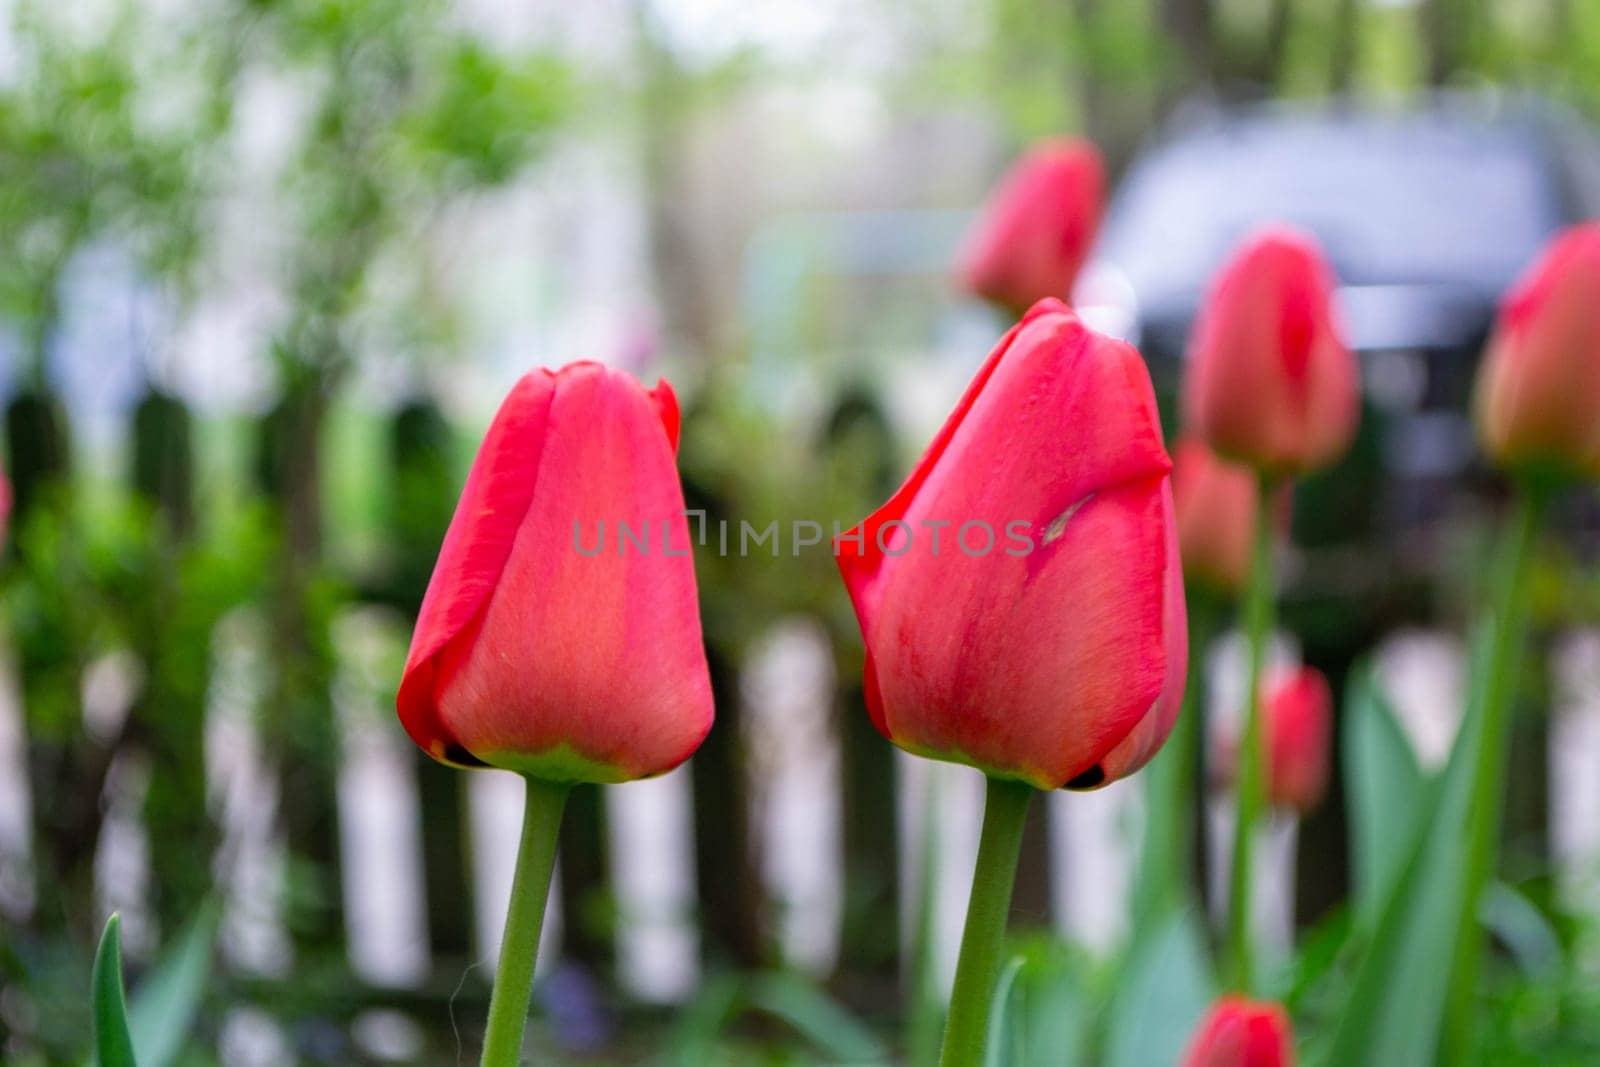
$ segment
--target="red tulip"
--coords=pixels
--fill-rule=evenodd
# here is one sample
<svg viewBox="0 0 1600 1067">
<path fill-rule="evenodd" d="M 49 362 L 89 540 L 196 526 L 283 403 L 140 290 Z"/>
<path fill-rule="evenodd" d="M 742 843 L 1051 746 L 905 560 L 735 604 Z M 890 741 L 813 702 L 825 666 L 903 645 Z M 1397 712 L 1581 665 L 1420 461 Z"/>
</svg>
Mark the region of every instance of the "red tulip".
<svg viewBox="0 0 1600 1067">
<path fill-rule="evenodd" d="M 1293 1067 L 1295 1060 L 1291 1023 L 1283 1008 L 1276 1003 L 1253 1001 L 1240 996 L 1227 996 L 1218 1000 L 1196 1030 L 1182 1060 L 1183 1067 Z"/>
<path fill-rule="evenodd" d="M 1185 575 L 1192 581 L 1230 594 L 1242 588 L 1250 570 L 1259 482 L 1253 472 L 1220 459 L 1199 438 L 1181 438 L 1174 451 L 1173 490 L 1180 547 Z"/>
<path fill-rule="evenodd" d="M 881 733 L 911 753 L 973 765 L 994 776 L 1022 780 L 1042 788 L 1090 788 L 1133 772 L 1153 755 L 1172 728 L 1184 681 L 1187 652 L 1183 595 L 1166 455 L 1146 367 L 1134 348 L 1090 331 L 1058 300 L 1036 305 L 993 351 L 905 484 L 886 504 L 836 543 L 840 566 L 860 623 L 867 654 L 865 683 L 868 711 Z"/>
<path fill-rule="evenodd" d="M 576 363 L 555 372 L 537 370 L 520 379 L 496 416 L 474 462 L 424 599 L 398 695 L 399 717 L 416 744 L 440 761 L 466 766 L 491 765 L 551 780 L 612 782 L 663 773 L 689 757 L 712 724 L 712 706 L 683 501 L 674 461 L 679 419 L 675 395 L 664 381 L 649 393 L 632 377 L 594 363 Z"/>
<path fill-rule="evenodd" d="M 1479 375 L 1476 402 L 1479 433 L 1490 456 L 1503 466 L 1600 479 L 1600 221 L 1570 228 L 1556 239 L 1506 297 Z"/>
<path fill-rule="evenodd" d="M 1101 216 L 1105 182 L 1103 166 L 1098 151 L 1087 141 L 1065 138 L 1042 141 L 1025 154 L 1006 175 L 969 236 L 960 258 L 960 275 L 963 288 L 1019 316 L 1038 300 L 1051 297 L 1066 299 L 1094 241 Z"/>
<path fill-rule="evenodd" d="M 1221 270 L 1201 308 L 1193 333 L 1184 397 L 1186 418 L 1219 455 L 1275 475 L 1302 473 L 1331 463 L 1347 448 L 1359 417 L 1358 364 L 1341 338 L 1332 309 L 1333 274 L 1313 241 L 1290 231 L 1268 230 L 1247 241 Z"/>
<path fill-rule="evenodd" d="M 1325 794 L 1329 776 L 1332 721 L 1332 695 L 1327 679 L 1314 668 L 1304 666 L 1272 676 L 1263 690 L 1262 711 L 1269 766 L 1269 796 L 1273 804 L 1307 814 L 1316 808 Z"/>
</svg>

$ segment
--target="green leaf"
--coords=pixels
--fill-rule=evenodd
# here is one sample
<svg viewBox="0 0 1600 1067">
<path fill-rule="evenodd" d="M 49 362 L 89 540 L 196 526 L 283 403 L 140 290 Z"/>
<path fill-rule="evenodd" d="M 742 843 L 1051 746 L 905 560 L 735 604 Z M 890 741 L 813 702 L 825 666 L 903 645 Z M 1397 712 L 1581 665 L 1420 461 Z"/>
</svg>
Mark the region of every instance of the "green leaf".
<svg viewBox="0 0 1600 1067">
<path fill-rule="evenodd" d="M 1370 931 L 1378 920 L 1385 898 L 1405 864 L 1426 794 L 1426 778 L 1392 709 L 1380 690 L 1370 665 L 1363 665 L 1352 673 L 1345 709 L 1343 763 L 1349 800 L 1354 907 L 1357 926 Z"/>
<path fill-rule="evenodd" d="M 739 975 L 724 975 L 708 983 L 681 1016 L 666 1057 L 668 1062 L 698 1065 L 717 1061 L 716 1050 L 730 1025 L 749 1013 L 761 1013 L 784 1023 L 822 1055 L 826 1062 L 842 1064 L 881 1063 L 889 1056 L 884 1044 L 863 1024 L 809 981 L 787 971 Z"/>
<path fill-rule="evenodd" d="M 182 1050 L 206 990 L 211 971 L 212 955 L 220 914 L 216 902 L 208 902 L 191 921 L 178 940 L 144 979 L 135 992 L 128 1020 L 133 1042 L 145 1067 L 168 1067 Z"/>
<path fill-rule="evenodd" d="M 1081 1062 L 1090 1023 L 1083 972 L 1068 947 L 1046 935 L 1023 941 L 999 978 L 991 1013 L 990 1036 L 986 1056 L 989 1067 L 1063 1067 Z"/>
<path fill-rule="evenodd" d="M 1351 937 L 1353 919 L 1348 904 L 1340 904 L 1301 937 L 1282 984 L 1284 991 L 1280 998 L 1292 1015 L 1312 992 L 1320 988 L 1323 981 L 1333 970 Z"/>
<path fill-rule="evenodd" d="M 1483 923 L 1508 949 L 1519 966 L 1532 978 L 1552 979 L 1561 973 L 1564 961 L 1560 937 L 1545 914 L 1521 892 L 1502 882 L 1492 882 L 1486 889 L 1480 913 Z"/>
<path fill-rule="evenodd" d="M 720 1036 L 737 1009 L 739 982 L 736 976 L 727 973 L 703 984 L 700 990 L 680 1014 L 669 1043 L 665 1058 L 667 1062 L 688 1066 L 711 1062 Z"/>
<path fill-rule="evenodd" d="M 1468 708 L 1443 775 L 1426 789 L 1404 864 L 1392 883 L 1375 922 L 1363 940 L 1367 951 L 1358 965 L 1348 1003 L 1334 1034 L 1329 1063 L 1418 1064 L 1434 1061 L 1457 934 L 1465 902 L 1468 858 L 1467 828 L 1472 804 L 1475 768 L 1487 737 L 1482 698 L 1492 630 L 1484 626 L 1473 643 Z"/>
<path fill-rule="evenodd" d="M 990 1006 L 988 1036 L 984 1059 L 984 1067 L 1004 1067 L 1017 1062 L 1017 1036 L 1011 1033 L 1013 993 L 1025 961 L 1020 954 L 1011 958 L 1002 969 L 997 979 Z"/>
<path fill-rule="evenodd" d="M 879 1063 L 887 1058 L 887 1049 L 868 1028 L 809 981 L 791 973 L 779 972 L 758 976 L 748 984 L 746 994 L 748 1006 L 785 1022 L 806 1039 L 831 1063 Z"/>
<path fill-rule="evenodd" d="M 1204 934 L 1194 911 L 1175 911 L 1145 938 L 1136 939 L 1128 955 L 1121 985 L 1111 1007 L 1105 1067 L 1141 1067 L 1178 1062 L 1191 1034 L 1216 995 L 1215 980 L 1206 951 Z"/>
<path fill-rule="evenodd" d="M 133 1045 L 129 1032 L 121 969 L 120 944 L 120 916 L 114 913 L 108 920 L 98 946 L 94 963 L 92 981 L 93 1017 L 93 1037 L 98 1067 L 136 1067 Z"/>
</svg>

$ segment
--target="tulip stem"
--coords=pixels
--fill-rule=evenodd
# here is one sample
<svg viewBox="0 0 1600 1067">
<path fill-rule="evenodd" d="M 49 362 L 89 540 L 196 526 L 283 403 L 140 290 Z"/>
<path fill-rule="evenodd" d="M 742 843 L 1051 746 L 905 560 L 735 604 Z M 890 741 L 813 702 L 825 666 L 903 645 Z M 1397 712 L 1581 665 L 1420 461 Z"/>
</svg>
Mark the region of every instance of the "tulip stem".
<svg viewBox="0 0 1600 1067">
<path fill-rule="evenodd" d="M 985 811 L 980 842 L 940 1062 L 941 1067 L 977 1067 L 984 1063 L 991 1002 L 1000 967 L 1006 927 L 1027 810 L 1035 789 L 1026 783 L 990 777 L 986 783 Z"/>
<path fill-rule="evenodd" d="M 1494 595 L 1493 635 L 1482 694 L 1483 738 L 1473 770 L 1473 792 L 1468 814 L 1466 876 L 1462 909 L 1446 1006 L 1446 1045 L 1442 1062 L 1461 1062 L 1452 1055 L 1470 1053 L 1475 1023 L 1473 1003 L 1483 938 L 1478 913 L 1482 890 L 1495 866 L 1514 704 L 1527 623 L 1531 550 L 1540 528 L 1549 492 L 1546 486 L 1536 483 L 1522 487 L 1501 551 Z"/>
<path fill-rule="evenodd" d="M 1273 561 L 1273 516 L 1274 486 L 1263 476 L 1258 493 L 1250 577 L 1246 595 L 1245 622 L 1248 647 L 1248 666 L 1244 722 L 1239 746 L 1235 805 L 1236 818 L 1231 861 L 1226 950 L 1228 986 L 1231 991 L 1249 994 L 1252 980 L 1252 855 L 1256 827 L 1266 800 L 1265 759 L 1260 702 L 1260 688 L 1266 649 L 1274 621 L 1275 575 Z"/>
<path fill-rule="evenodd" d="M 532 982 L 556 851 L 559 828 L 569 789 L 568 785 L 527 777 L 526 784 L 524 820 L 509 905 L 491 999 L 481 1067 L 516 1067 L 519 1061 L 531 995 Z"/>
</svg>

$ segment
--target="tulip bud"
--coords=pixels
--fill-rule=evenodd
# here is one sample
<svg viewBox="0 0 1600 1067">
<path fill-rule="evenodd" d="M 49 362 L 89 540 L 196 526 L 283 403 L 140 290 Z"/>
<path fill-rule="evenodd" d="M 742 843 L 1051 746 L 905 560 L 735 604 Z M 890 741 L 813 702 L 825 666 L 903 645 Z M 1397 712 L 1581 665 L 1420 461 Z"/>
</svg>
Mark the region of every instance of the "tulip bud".
<svg viewBox="0 0 1600 1067">
<path fill-rule="evenodd" d="M 863 632 L 866 700 L 873 722 L 892 742 L 915 754 L 973 765 L 993 776 L 1023 780 L 1041 788 L 1091 788 L 1133 772 L 1153 755 L 1172 728 L 1184 682 L 1187 653 L 1183 591 L 1166 455 L 1146 367 L 1134 348 L 1088 330 L 1059 300 L 1036 305 L 993 351 L 904 485 L 884 506 L 835 543 L 840 567 Z"/>
<path fill-rule="evenodd" d="M 1180 549 L 1185 575 L 1191 582 L 1227 593 L 1235 593 L 1243 587 L 1250 569 L 1259 486 L 1253 471 L 1220 459 L 1196 437 L 1180 439 L 1174 451 L 1173 489 Z"/>
<path fill-rule="evenodd" d="M 1332 312 L 1333 274 L 1313 241 L 1294 232 L 1274 229 L 1248 240 L 1222 268 L 1201 308 L 1193 332 L 1184 387 L 1185 416 L 1194 430 L 1220 455 L 1275 476 L 1303 473 L 1333 462 L 1348 446 L 1359 418 L 1358 363 L 1343 342 Z"/>
<path fill-rule="evenodd" d="M 1476 400 L 1477 425 L 1486 450 L 1497 463 L 1513 469 L 1589 479 L 1600 478 L 1600 221 L 1573 227 L 1558 237 L 1507 295 L 1479 373 Z"/>
<path fill-rule="evenodd" d="M 1240 996 L 1225 996 L 1216 1002 L 1200 1024 L 1192 1038 L 1182 1060 L 1183 1067 L 1293 1067 L 1295 1059 L 1291 1024 L 1285 1010 L 1276 1003 L 1253 1001 Z"/>
<path fill-rule="evenodd" d="M 1103 166 L 1098 151 L 1087 141 L 1058 137 L 1039 143 L 1018 160 L 1002 181 L 970 234 L 961 255 L 959 272 L 963 288 L 1019 316 L 1039 300 L 1052 297 L 1066 299 L 1095 239 L 1101 217 L 1105 182 Z"/>
<path fill-rule="evenodd" d="M 1272 804 L 1305 814 L 1317 808 L 1325 794 L 1329 776 L 1332 721 L 1332 695 L 1327 679 L 1314 668 L 1304 666 L 1273 675 L 1265 686 L 1262 699 L 1263 723 L 1269 762 L 1268 791 Z"/>
<path fill-rule="evenodd" d="M 683 500 L 674 460 L 679 420 L 676 398 L 665 381 L 648 393 L 632 376 L 592 363 L 574 363 L 557 372 L 537 370 L 522 378 L 500 408 L 475 459 L 422 604 L 397 700 L 400 719 L 415 743 L 440 761 L 463 766 L 495 766 L 554 781 L 614 782 L 663 773 L 688 758 L 710 730 L 712 705 Z"/>
</svg>

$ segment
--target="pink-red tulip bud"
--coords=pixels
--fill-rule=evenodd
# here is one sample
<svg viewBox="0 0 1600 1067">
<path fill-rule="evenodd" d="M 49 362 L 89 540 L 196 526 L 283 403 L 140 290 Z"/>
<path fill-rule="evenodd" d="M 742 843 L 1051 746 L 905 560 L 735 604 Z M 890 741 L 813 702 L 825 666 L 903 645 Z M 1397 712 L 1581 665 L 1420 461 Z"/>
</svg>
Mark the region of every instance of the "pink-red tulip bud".
<svg viewBox="0 0 1600 1067">
<path fill-rule="evenodd" d="M 1359 418 L 1359 367 L 1340 335 L 1331 303 L 1335 276 L 1310 238 L 1286 230 L 1271 229 L 1254 236 L 1235 252 L 1214 281 L 1194 327 L 1184 387 L 1186 421 L 1218 454 L 1272 475 L 1293 475 L 1322 467 L 1336 460 L 1349 445 Z"/>
<path fill-rule="evenodd" d="M 1134 348 L 1090 331 L 1058 300 L 1037 304 L 993 351 L 907 481 L 886 504 L 836 543 L 840 567 L 854 604 L 866 647 L 865 695 L 872 721 L 892 742 L 915 754 L 958 762 L 1045 788 L 1091 788 L 1131 773 L 1150 758 L 1168 735 L 1179 706 L 1186 668 L 1185 612 L 1167 459 L 1146 366 Z"/>
<path fill-rule="evenodd" d="M 1173 489 L 1180 548 L 1185 576 L 1193 583 L 1226 593 L 1237 593 L 1244 585 L 1250 570 L 1259 487 L 1255 472 L 1221 459 L 1196 437 L 1181 438 L 1174 449 Z"/>
<path fill-rule="evenodd" d="M 1498 464 L 1514 470 L 1588 479 L 1600 478 L 1600 221 L 1571 228 L 1558 237 L 1507 295 L 1479 374 L 1476 399 L 1477 425 L 1487 452 Z"/>
<path fill-rule="evenodd" d="M 1225 996 L 1216 1002 L 1197 1028 L 1183 1057 L 1182 1067 L 1293 1067 L 1295 1060 L 1291 1022 L 1283 1008 L 1276 1003 L 1255 1001 L 1239 996 Z"/>
<path fill-rule="evenodd" d="M 557 372 L 536 370 L 520 380 L 500 408 L 475 459 L 422 605 L 398 695 L 399 718 L 416 744 L 443 763 L 504 768 L 551 780 L 613 782 L 659 774 L 679 764 L 697 748 L 712 724 L 712 704 L 683 499 L 675 464 L 679 416 L 675 397 L 665 381 L 648 393 L 632 376 L 592 363 L 574 363 Z"/>
<path fill-rule="evenodd" d="M 1271 675 L 1264 687 L 1262 699 L 1263 724 L 1268 756 L 1268 791 L 1272 804 L 1306 814 L 1318 807 L 1326 791 L 1330 770 L 1333 708 L 1331 690 L 1325 677 L 1314 668 L 1303 666 Z"/>
<path fill-rule="evenodd" d="M 969 236 L 960 257 L 959 275 L 963 288 L 1019 316 L 1039 300 L 1051 297 L 1066 300 L 1093 243 L 1102 214 L 1105 180 L 1100 154 L 1089 141 L 1056 137 L 1039 143 L 1023 155 L 1004 177 Z"/>
</svg>

